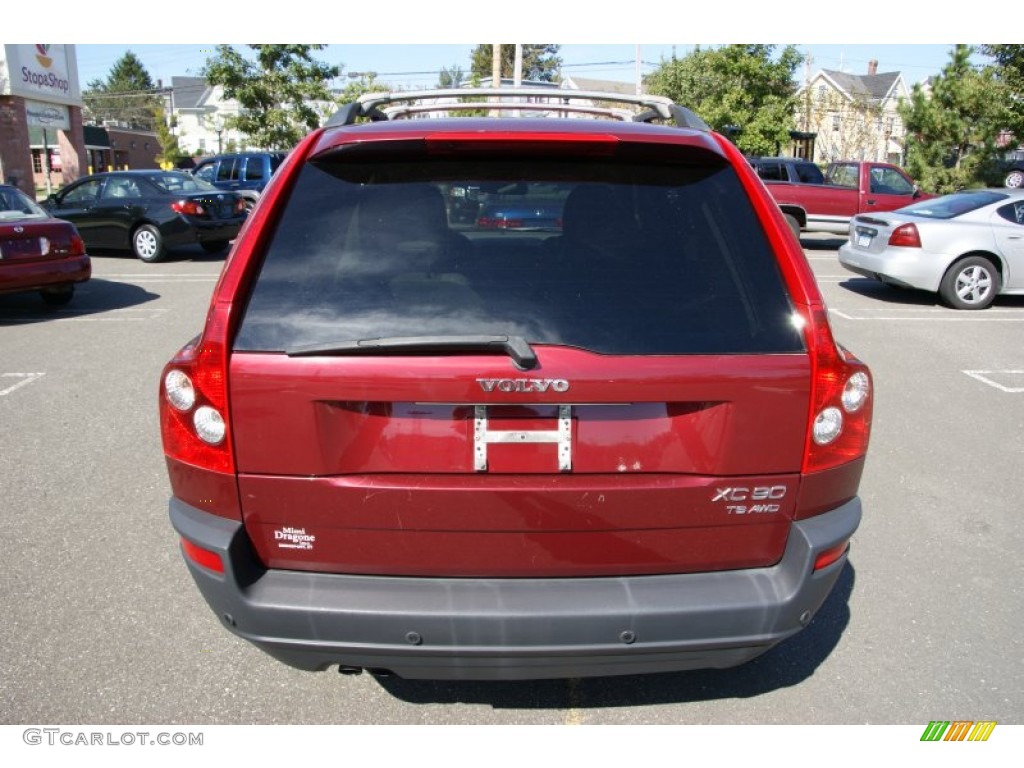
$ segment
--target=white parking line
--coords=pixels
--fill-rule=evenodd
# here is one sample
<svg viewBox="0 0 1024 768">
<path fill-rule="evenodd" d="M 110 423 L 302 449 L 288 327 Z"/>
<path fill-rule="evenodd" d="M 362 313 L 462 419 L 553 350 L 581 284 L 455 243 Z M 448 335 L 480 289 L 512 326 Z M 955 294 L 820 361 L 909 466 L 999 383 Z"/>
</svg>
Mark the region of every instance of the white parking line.
<svg viewBox="0 0 1024 768">
<path fill-rule="evenodd" d="M 156 320 L 169 310 L 165 308 L 148 307 L 146 308 L 124 308 L 106 311 L 102 313 L 88 314 L 88 310 L 64 309 L 46 313 L 48 321 L 50 313 L 58 315 L 52 318 L 52 322 L 138 322 Z M 0 315 L 0 323 L 22 324 L 39 322 L 39 316 L 21 317 Z"/>
<path fill-rule="evenodd" d="M 1005 369 L 1003 370 L 964 370 L 961 372 L 992 387 L 1007 393 L 1024 393 L 1024 370 Z M 1020 379 L 1022 386 L 1008 386 L 992 379 L 990 376 L 997 376 L 1004 379 L 1007 377 Z"/>
<path fill-rule="evenodd" d="M 856 316 L 834 308 L 830 308 L 831 313 L 846 320 L 855 321 L 908 321 L 979 322 L 1024 322 L 1024 314 L 1017 310 L 1015 314 L 996 316 L 997 310 L 987 309 L 981 317 L 972 313 L 966 315 L 950 310 L 922 308 L 901 309 L 897 308 L 871 309 L 855 310 L 858 312 L 883 311 L 891 313 L 898 312 L 916 312 L 917 316 L 891 314 L 868 316 Z M 1014 313 L 1014 310 L 1002 310 L 1008 313 Z"/>
<path fill-rule="evenodd" d="M 11 372 L 0 374 L 0 378 L 6 377 L 11 378 L 20 378 L 21 380 L 12 385 L 0 390 L 0 396 L 4 396 L 32 382 L 46 374 L 42 372 L 30 373 Z"/>
</svg>

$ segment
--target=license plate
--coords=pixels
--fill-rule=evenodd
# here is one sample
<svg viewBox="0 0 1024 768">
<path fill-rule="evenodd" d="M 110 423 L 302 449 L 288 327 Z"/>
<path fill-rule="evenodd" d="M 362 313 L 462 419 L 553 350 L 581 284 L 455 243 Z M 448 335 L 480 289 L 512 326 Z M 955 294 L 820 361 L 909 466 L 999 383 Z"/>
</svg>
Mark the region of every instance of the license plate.
<svg viewBox="0 0 1024 768">
<path fill-rule="evenodd" d="M 856 245 L 859 247 L 863 247 L 865 248 L 870 247 L 873 237 L 871 234 L 863 233 L 858 233 L 856 240 Z"/>
<path fill-rule="evenodd" d="M 19 256 L 44 256 L 48 254 L 49 250 L 49 242 L 47 238 L 24 238 L 15 240 L 9 240 L 0 247 L 0 259 L 7 257 L 8 258 Z"/>
</svg>

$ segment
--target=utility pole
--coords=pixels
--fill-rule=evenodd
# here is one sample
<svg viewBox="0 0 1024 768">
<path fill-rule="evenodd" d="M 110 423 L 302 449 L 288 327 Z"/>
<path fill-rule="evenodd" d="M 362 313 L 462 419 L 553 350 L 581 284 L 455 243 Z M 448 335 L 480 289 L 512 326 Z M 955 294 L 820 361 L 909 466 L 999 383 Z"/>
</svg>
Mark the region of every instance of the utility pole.
<svg viewBox="0 0 1024 768">
<path fill-rule="evenodd" d="M 636 49 L 635 82 L 635 90 L 637 97 L 642 94 L 641 56 L 641 49 L 640 45 L 636 45 Z"/>
<path fill-rule="evenodd" d="M 501 44 L 492 44 L 492 88 L 501 88 Z M 491 117 L 501 117 L 501 110 L 496 110 L 491 113 Z M 492 100 L 497 100 L 496 98 L 492 97 Z"/>
</svg>

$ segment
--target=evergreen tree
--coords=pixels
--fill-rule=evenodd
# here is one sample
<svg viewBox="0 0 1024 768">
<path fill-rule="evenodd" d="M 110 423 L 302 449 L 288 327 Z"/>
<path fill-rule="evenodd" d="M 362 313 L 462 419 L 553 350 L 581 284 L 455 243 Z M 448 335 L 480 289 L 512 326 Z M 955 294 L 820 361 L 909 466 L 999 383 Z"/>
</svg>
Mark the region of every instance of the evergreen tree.
<svg viewBox="0 0 1024 768">
<path fill-rule="evenodd" d="M 162 107 L 156 107 L 153 112 L 157 140 L 161 148 L 161 152 L 155 158 L 160 167 L 166 169 L 172 169 L 185 155 L 179 144 L 178 136 L 173 133 L 167 121 L 165 112 Z"/>
<path fill-rule="evenodd" d="M 153 80 L 139 58 L 129 50 L 115 62 L 106 80 L 92 80 L 83 93 L 83 102 L 91 118 L 100 124 L 104 121 L 117 121 L 126 123 L 132 127 L 153 131 L 155 124 L 153 112 L 160 102 Z"/>
<path fill-rule="evenodd" d="M 901 105 L 900 110 L 907 132 L 907 170 L 929 192 L 945 193 L 966 187 L 984 185 L 997 151 L 996 141 L 1002 129 L 1006 128 L 1008 92 L 1006 85 L 997 78 L 993 67 L 974 67 L 969 60 L 974 50 L 969 46 L 957 45 L 950 51 L 950 60 L 937 77 L 932 78 L 927 89 L 918 84 L 914 85 L 909 103 Z"/>
</svg>

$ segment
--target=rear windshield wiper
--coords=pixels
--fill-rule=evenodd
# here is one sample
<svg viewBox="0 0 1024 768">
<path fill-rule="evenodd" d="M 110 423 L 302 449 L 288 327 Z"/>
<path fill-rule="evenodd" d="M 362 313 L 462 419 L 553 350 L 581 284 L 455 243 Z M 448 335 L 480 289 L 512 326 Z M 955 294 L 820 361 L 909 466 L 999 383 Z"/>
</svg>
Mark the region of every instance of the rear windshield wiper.
<svg viewBox="0 0 1024 768">
<path fill-rule="evenodd" d="M 291 357 L 326 355 L 386 354 L 394 352 L 486 352 L 500 350 L 509 355 L 520 369 L 527 370 L 534 368 L 538 365 L 537 355 L 527 341 L 522 336 L 467 335 L 463 336 L 424 336 L 390 337 L 344 341 L 336 343 L 296 346 L 286 350 L 286 354 Z"/>
</svg>

